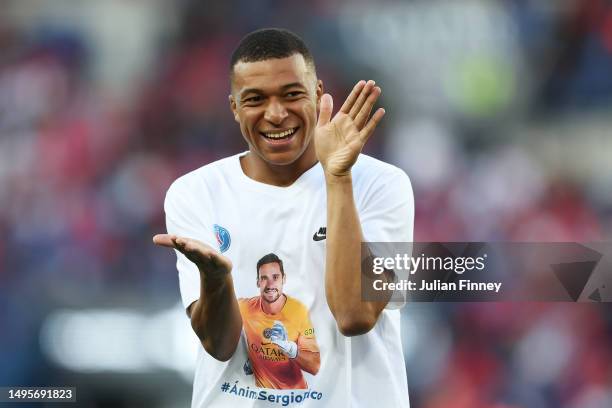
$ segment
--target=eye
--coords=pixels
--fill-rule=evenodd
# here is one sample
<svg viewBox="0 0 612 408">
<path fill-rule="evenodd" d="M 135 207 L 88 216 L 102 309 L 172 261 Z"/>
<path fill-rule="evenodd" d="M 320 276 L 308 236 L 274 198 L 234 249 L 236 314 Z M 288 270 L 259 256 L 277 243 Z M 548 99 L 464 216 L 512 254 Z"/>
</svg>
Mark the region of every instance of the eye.
<svg viewBox="0 0 612 408">
<path fill-rule="evenodd" d="M 256 96 L 253 96 L 243 99 L 243 103 L 250 104 L 256 104 L 262 101 L 263 100 L 262 96 L 258 95 L 254 95 Z"/>
<path fill-rule="evenodd" d="M 295 98 L 300 96 L 303 95 L 304 92 L 300 91 L 291 91 L 286 94 L 286 97 L 291 98 Z"/>
</svg>

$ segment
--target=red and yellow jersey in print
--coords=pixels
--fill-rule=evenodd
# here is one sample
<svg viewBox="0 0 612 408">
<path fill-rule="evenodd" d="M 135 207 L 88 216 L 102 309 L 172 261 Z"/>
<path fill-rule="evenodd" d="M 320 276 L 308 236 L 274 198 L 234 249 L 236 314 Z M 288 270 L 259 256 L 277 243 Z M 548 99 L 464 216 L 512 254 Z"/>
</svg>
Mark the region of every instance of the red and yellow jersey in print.
<svg viewBox="0 0 612 408">
<path fill-rule="evenodd" d="M 287 332 L 287 340 L 296 342 L 298 346 L 298 352 L 319 352 L 314 333 L 314 329 L 309 317 L 307 308 L 298 300 L 286 295 L 287 301 L 280 312 L 276 314 L 268 314 L 263 311 L 260 296 L 239 299 L 239 304 L 248 346 L 248 354 L 258 387 L 277 389 L 304 389 L 308 388 L 300 367 L 297 363 L 285 355 L 278 346 L 270 341 L 270 331 L 276 321 L 282 322 Z"/>
</svg>

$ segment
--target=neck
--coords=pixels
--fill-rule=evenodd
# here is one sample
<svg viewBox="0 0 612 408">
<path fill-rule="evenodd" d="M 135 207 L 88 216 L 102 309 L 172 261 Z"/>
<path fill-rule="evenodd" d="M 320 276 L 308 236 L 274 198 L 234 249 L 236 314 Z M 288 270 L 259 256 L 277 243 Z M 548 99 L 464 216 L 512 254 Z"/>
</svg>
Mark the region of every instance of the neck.
<svg viewBox="0 0 612 408">
<path fill-rule="evenodd" d="M 251 152 L 241 158 L 240 162 L 243 172 L 250 178 L 259 182 L 281 187 L 286 187 L 292 184 L 304 173 L 315 165 L 317 161 L 313 146 L 307 149 L 297 160 L 292 163 L 284 165 L 277 165 L 266 162 L 255 154 Z"/>
<path fill-rule="evenodd" d="M 286 295 L 282 294 L 277 300 L 272 303 L 268 303 L 262 299 L 261 300 L 262 310 L 267 314 L 276 314 L 280 312 L 286 302 Z"/>
</svg>

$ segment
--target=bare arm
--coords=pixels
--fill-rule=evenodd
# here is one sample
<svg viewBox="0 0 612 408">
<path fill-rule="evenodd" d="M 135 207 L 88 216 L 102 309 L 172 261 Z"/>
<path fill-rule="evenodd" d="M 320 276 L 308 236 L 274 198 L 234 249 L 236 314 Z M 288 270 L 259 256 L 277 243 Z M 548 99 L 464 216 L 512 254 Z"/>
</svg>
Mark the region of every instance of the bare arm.
<svg viewBox="0 0 612 408">
<path fill-rule="evenodd" d="M 166 234 L 158 234 L 153 238 L 154 244 L 176 249 L 186 256 L 189 260 L 195 263 L 200 273 L 200 298 L 189 306 L 188 311 L 193 329 L 207 352 L 217 360 L 226 361 L 231 358 L 237 346 L 242 328 L 242 321 L 237 300 L 235 295 L 231 273 L 232 266 L 231 261 L 207 245 L 197 240 Z"/>
<path fill-rule="evenodd" d="M 326 272 L 325 286 L 328 303 L 335 317 L 340 331 L 347 336 L 359 335 L 368 332 L 375 324 L 380 314 L 386 305 L 388 300 L 384 302 L 363 301 L 361 292 L 362 278 L 368 279 L 372 269 L 367 270 L 367 264 L 363 263 L 364 256 L 361 245 L 364 240 L 359 219 L 353 198 L 352 181 L 350 175 L 343 178 L 334 178 L 327 181 L 327 239 Z M 378 279 L 386 277 L 382 274 Z"/>
<path fill-rule="evenodd" d="M 375 324 L 387 301 L 373 302 L 361 301 L 361 275 L 368 272 L 362 269 L 361 244 L 364 239 L 358 214 L 354 203 L 351 169 L 367 140 L 384 114 L 384 109 L 379 109 L 370 117 L 370 113 L 374 104 L 382 92 L 372 81 L 366 82 L 360 81 L 354 88 L 338 113 L 331 119 L 333 103 L 330 95 L 322 96 L 319 120 L 315 135 L 315 143 L 317 156 L 323 167 L 325 175 L 327 195 L 327 244 L 325 286 L 327 302 L 341 332 L 347 336 L 359 335 L 368 332 Z"/>
<path fill-rule="evenodd" d="M 315 340 L 300 335 L 297 341 L 298 351 L 297 357 L 294 360 L 300 367 L 303 370 L 313 375 L 316 375 L 320 367 L 320 353 Z"/>
</svg>

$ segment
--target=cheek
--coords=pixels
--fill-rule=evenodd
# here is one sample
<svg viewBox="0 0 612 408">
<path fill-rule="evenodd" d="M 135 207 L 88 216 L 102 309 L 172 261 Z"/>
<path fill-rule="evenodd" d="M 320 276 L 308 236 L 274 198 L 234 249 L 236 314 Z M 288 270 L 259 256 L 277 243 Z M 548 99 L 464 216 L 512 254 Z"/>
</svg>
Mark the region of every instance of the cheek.
<svg viewBox="0 0 612 408">
<path fill-rule="evenodd" d="M 257 114 L 253 113 L 242 113 L 238 116 L 241 129 L 246 138 L 253 130 L 256 125 L 257 121 Z"/>
<path fill-rule="evenodd" d="M 256 140 L 257 132 L 250 127 L 247 123 L 242 122 L 240 126 L 241 131 L 243 138 L 249 146 L 256 142 Z"/>
<path fill-rule="evenodd" d="M 311 104 L 307 104 L 309 105 L 303 107 L 302 112 L 303 117 L 305 122 L 309 124 L 316 123 L 316 116 L 317 118 L 316 109 L 316 105 Z"/>
</svg>

